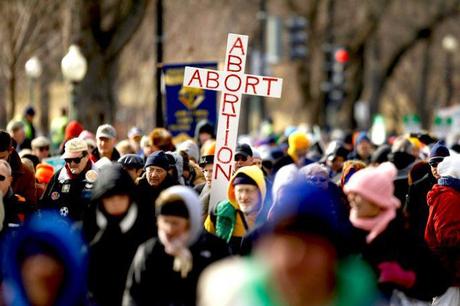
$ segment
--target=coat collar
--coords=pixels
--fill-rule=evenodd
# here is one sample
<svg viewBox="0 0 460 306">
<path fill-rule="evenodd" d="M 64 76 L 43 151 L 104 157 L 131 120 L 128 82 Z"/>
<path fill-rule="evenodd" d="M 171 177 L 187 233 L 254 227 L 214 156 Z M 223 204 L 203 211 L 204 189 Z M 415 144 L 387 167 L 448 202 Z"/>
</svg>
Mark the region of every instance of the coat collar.
<svg viewBox="0 0 460 306">
<path fill-rule="evenodd" d="M 138 209 L 136 204 L 132 203 L 125 217 L 121 220 L 119 224 L 121 231 L 123 234 L 129 231 L 133 226 L 137 218 L 138 214 Z M 102 212 L 98 209 L 97 208 L 96 215 L 96 222 L 99 228 L 104 229 L 106 228 L 108 223 L 107 219 Z"/>
</svg>

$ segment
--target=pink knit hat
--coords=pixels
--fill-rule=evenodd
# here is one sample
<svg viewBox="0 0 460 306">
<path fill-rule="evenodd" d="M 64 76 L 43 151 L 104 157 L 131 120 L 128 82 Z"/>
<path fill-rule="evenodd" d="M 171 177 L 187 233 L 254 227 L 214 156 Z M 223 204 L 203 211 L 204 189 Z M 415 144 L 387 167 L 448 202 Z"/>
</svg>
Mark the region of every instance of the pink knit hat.
<svg viewBox="0 0 460 306">
<path fill-rule="evenodd" d="M 369 201 L 382 208 L 387 209 L 397 209 L 400 205 L 400 201 L 393 195 L 394 189 L 393 181 L 396 177 L 397 171 L 396 167 L 390 162 L 385 162 L 377 167 L 369 167 L 355 173 L 344 187 L 344 193 L 354 192 L 360 195 Z"/>
</svg>

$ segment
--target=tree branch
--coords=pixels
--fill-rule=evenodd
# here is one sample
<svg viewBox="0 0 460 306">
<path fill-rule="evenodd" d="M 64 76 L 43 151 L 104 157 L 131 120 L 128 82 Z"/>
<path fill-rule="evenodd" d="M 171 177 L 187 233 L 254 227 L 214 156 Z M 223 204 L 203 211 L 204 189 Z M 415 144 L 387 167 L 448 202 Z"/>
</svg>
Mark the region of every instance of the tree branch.
<svg viewBox="0 0 460 306">
<path fill-rule="evenodd" d="M 133 0 L 133 4 L 124 19 L 117 23 L 115 27 L 109 44 L 106 51 L 106 59 L 110 61 L 116 56 L 129 41 L 140 25 L 142 21 L 145 14 L 147 5 L 147 1 L 143 0 Z"/>
</svg>

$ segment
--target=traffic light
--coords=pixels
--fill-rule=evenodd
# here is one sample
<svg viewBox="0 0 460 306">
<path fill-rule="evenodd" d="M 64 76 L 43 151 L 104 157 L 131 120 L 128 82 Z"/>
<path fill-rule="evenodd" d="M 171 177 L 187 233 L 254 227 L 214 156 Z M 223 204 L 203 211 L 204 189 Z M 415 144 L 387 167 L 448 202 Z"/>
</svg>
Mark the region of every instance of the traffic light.
<svg viewBox="0 0 460 306">
<path fill-rule="evenodd" d="M 307 34 L 308 21 L 305 17 L 299 16 L 294 16 L 288 19 L 287 26 L 289 33 L 289 40 L 290 50 L 289 52 L 291 60 L 303 59 L 307 57 L 308 51 L 307 42 L 308 44 L 308 32 Z"/>
<path fill-rule="evenodd" d="M 343 48 L 339 48 L 334 51 L 334 55 L 333 59 L 330 83 L 329 100 L 333 102 L 339 102 L 343 100 L 345 96 L 345 66 L 349 59 L 348 51 Z"/>
</svg>

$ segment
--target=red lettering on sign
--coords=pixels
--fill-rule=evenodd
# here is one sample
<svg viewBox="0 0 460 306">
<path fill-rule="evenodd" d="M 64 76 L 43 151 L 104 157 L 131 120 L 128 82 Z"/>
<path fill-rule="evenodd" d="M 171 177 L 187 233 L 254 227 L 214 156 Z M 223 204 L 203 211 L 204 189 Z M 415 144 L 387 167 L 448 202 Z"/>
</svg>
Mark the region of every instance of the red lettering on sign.
<svg viewBox="0 0 460 306">
<path fill-rule="evenodd" d="M 213 71 L 207 71 L 206 83 L 206 87 L 212 89 L 218 88 L 219 84 L 218 77 L 219 79 L 219 75 L 217 72 Z M 211 86 L 209 81 L 214 82 L 215 86 Z M 212 77 L 213 76 L 215 77 Z"/>
<path fill-rule="evenodd" d="M 224 145 L 227 146 L 228 144 L 228 137 L 229 131 L 230 130 L 226 129 L 225 134 L 225 140 Z"/>
<path fill-rule="evenodd" d="M 190 86 L 193 80 L 196 79 L 198 80 L 199 84 L 200 87 L 204 87 L 202 86 L 202 82 L 200 76 L 199 70 L 195 70 L 195 71 L 192 76 L 188 84 L 186 85 L 189 86 Z"/>
<path fill-rule="evenodd" d="M 275 81 L 279 81 L 278 80 L 277 78 L 265 77 L 263 77 L 264 82 L 265 81 L 268 81 L 268 84 L 267 95 L 270 95 L 271 86 L 271 82 Z"/>
<path fill-rule="evenodd" d="M 240 57 L 233 55 L 229 55 L 228 57 L 226 70 L 230 72 L 238 72 L 242 71 L 242 66 L 241 68 L 242 60 Z M 235 59 L 235 61 L 232 61 L 232 59 Z M 235 68 L 231 69 L 233 68 L 231 67 L 237 67 Z"/>
<path fill-rule="evenodd" d="M 228 181 L 229 181 L 231 176 L 232 170 L 232 164 L 228 164 L 227 172 L 225 172 L 225 171 L 220 164 L 217 163 L 216 166 L 216 170 L 214 172 L 214 180 L 217 179 L 217 178 L 219 171 L 224 175 L 227 180 Z"/>
<path fill-rule="evenodd" d="M 236 117 L 236 114 L 221 113 L 221 116 L 225 116 L 227 117 L 226 120 L 226 129 L 229 129 L 230 123 L 230 117 Z"/>
<path fill-rule="evenodd" d="M 245 89 L 245 93 L 248 93 L 248 87 L 251 86 L 253 91 L 253 94 L 257 94 L 255 85 L 256 86 L 260 82 L 259 78 L 252 76 L 247 76 L 246 81 Z M 254 83 L 250 82 L 250 80 L 254 80 L 255 81 Z"/>
<path fill-rule="evenodd" d="M 231 162 L 233 157 L 233 153 L 231 149 L 229 147 L 223 146 L 221 147 L 220 147 L 217 153 L 217 160 L 221 163 L 227 164 Z M 228 152 L 228 156 L 227 160 L 222 159 L 222 155 L 223 151 L 224 151 Z"/>
<path fill-rule="evenodd" d="M 245 51 L 244 50 L 242 41 L 240 37 L 239 36 L 231 48 L 229 52 L 229 54 L 232 54 L 234 48 L 237 48 L 241 50 L 241 55 L 245 55 Z"/>
<path fill-rule="evenodd" d="M 236 92 L 237 91 L 241 88 L 241 79 L 238 75 L 234 74 L 231 74 L 227 75 L 224 82 L 225 86 L 225 89 L 228 91 Z M 230 78 L 231 76 L 237 80 L 238 80 L 238 86 L 236 88 L 232 89 L 228 87 L 228 82 Z"/>
<path fill-rule="evenodd" d="M 228 104 L 231 106 L 232 110 L 231 114 L 232 113 L 236 113 L 236 112 L 234 104 L 238 102 L 239 102 L 239 97 L 236 95 L 228 93 L 224 93 L 223 100 L 222 108 L 222 112 L 225 112 L 226 108 L 227 103 Z"/>
</svg>

